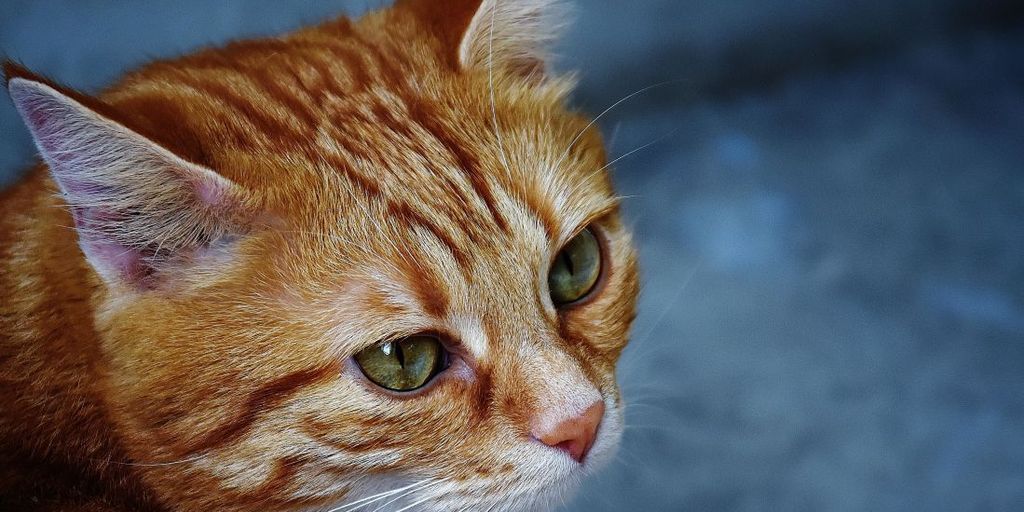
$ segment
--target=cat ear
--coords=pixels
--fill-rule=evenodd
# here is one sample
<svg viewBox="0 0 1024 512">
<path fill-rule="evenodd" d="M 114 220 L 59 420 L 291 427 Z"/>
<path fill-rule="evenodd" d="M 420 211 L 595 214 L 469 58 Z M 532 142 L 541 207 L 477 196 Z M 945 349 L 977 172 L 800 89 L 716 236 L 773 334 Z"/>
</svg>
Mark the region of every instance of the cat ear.
<svg viewBox="0 0 1024 512">
<path fill-rule="evenodd" d="M 463 69 L 485 68 L 492 66 L 506 69 L 525 76 L 541 74 L 545 71 L 549 50 L 561 31 L 567 14 L 563 3 L 556 0 L 478 0 L 478 7 L 462 36 L 458 49 L 458 60 Z"/>
<path fill-rule="evenodd" d="M 501 69 L 525 76 L 541 75 L 545 70 L 549 50 L 565 22 L 567 12 L 563 1 L 557 0 L 400 0 L 397 6 L 413 11 L 424 26 L 436 35 L 461 69 Z"/>
<path fill-rule="evenodd" d="M 84 105 L 85 97 L 73 92 L 64 92 L 46 80 L 8 66 L 7 71 L 9 93 L 73 215 L 80 246 L 90 264 L 107 283 L 149 288 L 156 285 L 164 271 L 192 263 L 241 227 L 248 201 L 246 192 L 229 180 L 206 168 L 186 161 L 139 134 Z"/>
</svg>

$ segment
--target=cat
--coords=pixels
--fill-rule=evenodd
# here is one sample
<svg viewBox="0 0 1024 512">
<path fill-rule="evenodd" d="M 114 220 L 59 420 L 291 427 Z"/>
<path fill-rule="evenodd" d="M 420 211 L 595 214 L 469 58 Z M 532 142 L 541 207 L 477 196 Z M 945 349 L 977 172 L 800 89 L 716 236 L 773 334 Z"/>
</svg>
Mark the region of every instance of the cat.
<svg viewBox="0 0 1024 512">
<path fill-rule="evenodd" d="M 597 124 L 566 106 L 573 80 L 549 70 L 547 53 L 565 12 L 555 0 L 401 0 L 354 21 L 343 17 L 276 38 L 242 41 L 143 66 L 97 96 L 88 96 L 9 62 L 4 67 L 6 86 L 42 157 L 40 164 L 0 196 L 0 510 L 34 511 L 544 510 L 571 497 L 583 477 L 612 458 L 623 429 L 622 402 L 614 372 L 635 315 L 638 267 L 631 236 L 622 222 Z"/>
</svg>

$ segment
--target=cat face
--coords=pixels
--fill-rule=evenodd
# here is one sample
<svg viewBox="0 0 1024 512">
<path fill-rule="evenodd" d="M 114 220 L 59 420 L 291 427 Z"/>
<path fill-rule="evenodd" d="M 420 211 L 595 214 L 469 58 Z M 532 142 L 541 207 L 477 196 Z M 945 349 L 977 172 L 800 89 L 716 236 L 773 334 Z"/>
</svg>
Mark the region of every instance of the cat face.
<svg viewBox="0 0 1024 512">
<path fill-rule="evenodd" d="M 563 107 L 569 84 L 544 72 L 540 42 L 548 32 L 549 2 L 405 2 L 355 23 L 333 22 L 280 39 L 240 43 L 144 68 L 94 101 L 11 67 L 9 88 L 68 204 L 96 286 L 100 386 L 114 425 L 146 482 L 173 509 L 194 510 L 353 510 L 360 506 L 418 510 L 536 510 L 565 499 L 582 477 L 613 455 L 622 427 L 621 401 L 613 372 L 633 318 L 637 288 L 636 262 L 605 168 L 605 154 L 592 123 Z"/>
</svg>

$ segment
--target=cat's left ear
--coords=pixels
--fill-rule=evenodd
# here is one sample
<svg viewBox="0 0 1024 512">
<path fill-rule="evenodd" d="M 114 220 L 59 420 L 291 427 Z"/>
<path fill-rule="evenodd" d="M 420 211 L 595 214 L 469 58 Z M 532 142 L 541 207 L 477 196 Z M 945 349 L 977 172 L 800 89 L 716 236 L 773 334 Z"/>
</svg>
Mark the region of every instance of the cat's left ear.
<svg viewBox="0 0 1024 512">
<path fill-rule="evenodd" d="M 566 24 L 569 13 L 565 2 L 558 0 L 408 0 L 404 3 L 416 4 L 431 25 L 445 27 L 447 44 L 454 43 L 456 60 L 460 67 L 465 70 L 494 68 L 511 72 L 522 76 L 542 76 L 546 71 L 551 48 Z"/>
<path fill-rule="evenodd" d="M 19 67 L 8 64 L 4 69 L 10 96 L 33 136 L 37 146 L 74 219 L 80 246 L 86 258 L 104 281 L 140 289 L 151 289 L 196 268 L 198 264 L 205 262 L 235 236 L 243 234 L 254 210 L 252 199 L 246 190 L 206 167 L 187 161 L 114 119 L 119 113 L 106 103 L 60 86 Z"/>
</svg>

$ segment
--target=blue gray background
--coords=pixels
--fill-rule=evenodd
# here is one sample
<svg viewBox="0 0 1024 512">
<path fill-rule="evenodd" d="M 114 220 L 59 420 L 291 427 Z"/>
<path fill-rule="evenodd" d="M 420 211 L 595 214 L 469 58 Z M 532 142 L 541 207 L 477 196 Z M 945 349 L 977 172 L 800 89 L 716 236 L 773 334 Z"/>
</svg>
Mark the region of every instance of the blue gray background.
<svg viewBox="0 0 1024 512">
<path fill-rule="evenodd" d="M 571 511 L 1019 511 L 1024 509 L 1024 8 L 1002 0 L 579 0 L 575 23 L 561 47 L 561 68 L 582 70 L 576 105 L 595 114 L 635 90 L 661 83 L 601 118 L 615 156 L 655 143 L 619 162 L 615 171 L 643 256 L 645 285 L 639 322 L 620 375 L 629 401 L 628 429 L 619 460 L 589 483 Z M 273 33 L 340 12 L 358 13 L 385 3 L 359 0 L 187 0 L 152 2 L 81 0 L 5 0 L 0 6 L 0 51 L 69 84 L 95 90 L 135 64 L 233 38 Z M 0 102 L 0 183 L 11 182 L 34 152 L 8 101 Z"/>
</svg>

